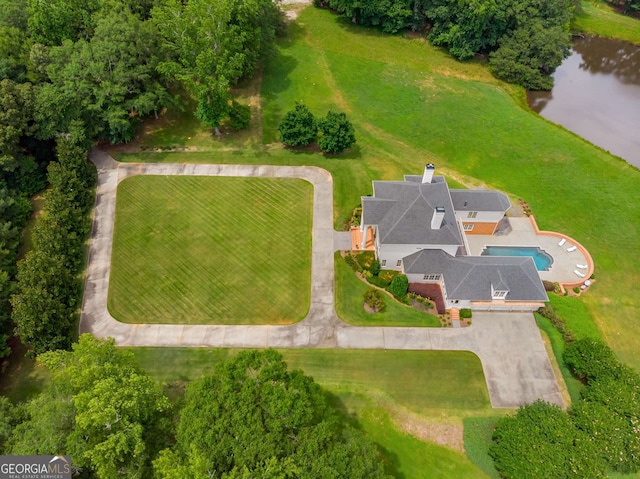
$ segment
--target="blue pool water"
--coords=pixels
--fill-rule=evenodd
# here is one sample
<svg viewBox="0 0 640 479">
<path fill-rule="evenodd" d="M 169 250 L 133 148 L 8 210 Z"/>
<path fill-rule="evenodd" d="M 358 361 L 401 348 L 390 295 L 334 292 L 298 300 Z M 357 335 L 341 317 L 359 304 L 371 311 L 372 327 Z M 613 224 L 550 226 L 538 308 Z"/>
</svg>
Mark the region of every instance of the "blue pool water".
<svg viewBox="0 0 640 479">
<path fill-rule="evenodd" d="M 537 247 L 520 247 L 498 246 L 488 246 L 482 251 L 481 255 L 486 256 L 529 256 L 533 258 L 538 271 L 547 271 L 553 262 L 553 258 L 549 254 Z"/>
</svg>

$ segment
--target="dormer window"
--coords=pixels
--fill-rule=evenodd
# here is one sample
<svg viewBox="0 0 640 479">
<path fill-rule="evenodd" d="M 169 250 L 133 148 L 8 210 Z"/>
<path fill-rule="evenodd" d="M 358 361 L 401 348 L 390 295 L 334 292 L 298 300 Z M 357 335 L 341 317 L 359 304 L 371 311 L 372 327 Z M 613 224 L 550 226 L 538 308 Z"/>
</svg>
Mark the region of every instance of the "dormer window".
<svg viewBox="0 0 640 479">
<path fill-rule="evenodd" d="M 424 281 L 440 281 L 441 277 L 441 275 L 439 274 L 427 274 L 429 275 L 424 275 L 423 278 Z"/>
<path fill-rule="evenodd" d="M 492 283 L 491 287 L 492 295 L 492 299 L 505 299 L 509 291 L 504 289 L 498 289 L 494 288 L 494 286 Z M 498 287 L 503 286 L 501 287 L 507 286 L 503 284 Z"/>
<path fill-rule="evenodd" d="M 476 211 L 469 211 L 467 217 L 468 218 L 476 218 L 478 212 Z"/>
</svg>

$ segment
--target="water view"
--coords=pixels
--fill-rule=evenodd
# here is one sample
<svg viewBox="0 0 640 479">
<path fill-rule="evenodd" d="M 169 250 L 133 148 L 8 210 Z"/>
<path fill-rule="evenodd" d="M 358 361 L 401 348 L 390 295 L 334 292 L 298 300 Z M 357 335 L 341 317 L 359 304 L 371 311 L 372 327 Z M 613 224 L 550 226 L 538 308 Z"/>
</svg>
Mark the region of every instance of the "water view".
<svg viewBox="0 0 640 479">
<path fill-rule="evenodd" d="M 554 74 L 555 83 L 552 92 L 528 92 L 528 98 L 531 108 L 546 118 L 563 126 L 602 148 L 640 168 L 640 47 L 635 44 L 593 37 L 575 40 L 572 55 L 564 61 Z"/>
</svg>

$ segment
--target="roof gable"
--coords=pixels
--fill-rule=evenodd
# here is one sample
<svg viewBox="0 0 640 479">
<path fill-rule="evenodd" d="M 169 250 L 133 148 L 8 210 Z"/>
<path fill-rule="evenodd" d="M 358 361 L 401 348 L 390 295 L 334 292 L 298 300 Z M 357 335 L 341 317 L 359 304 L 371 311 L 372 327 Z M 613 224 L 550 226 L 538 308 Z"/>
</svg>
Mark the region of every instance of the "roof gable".
<svg viewBox="0 0 640 479">
<path fill-rule="evenodd" d="M 504 299 L 512 301 L 548 301 L 547 296 L 532 258 L 528 257 L 466 256 L 453 257 L 440 250 L 423 250 L 403 258 L 403 271 L 408 274 L 442 274 L 448 297 L 455 300 L 493 300 L 492 287 L 496 290 L 509 291 Z"/>
<path fill-rule="evenodd" d="M 463 245 L 461 234 L 457 224 L 447 184 L 441 177 L 437 177 L 443 180 L 432 183 L 423 183 L 415 181 L 400 182 L 378 181 L 373 182 L 374 192 L 374 197 L 363 197 L 363 224 L 378 224 L 378 236 L 381 244 Z M 436 207 L 444 207 L 445 213 L 441 227 L 437 229 L 431 228 L 431 221 Z"/>
</svg>

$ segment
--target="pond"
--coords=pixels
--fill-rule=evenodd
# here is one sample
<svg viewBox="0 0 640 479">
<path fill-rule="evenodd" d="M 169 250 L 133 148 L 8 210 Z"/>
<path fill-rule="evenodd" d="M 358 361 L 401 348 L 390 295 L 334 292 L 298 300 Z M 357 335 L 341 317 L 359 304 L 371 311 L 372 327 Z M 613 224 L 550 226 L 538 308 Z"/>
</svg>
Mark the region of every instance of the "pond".
<svg viewBox="0 0 640 479">
<path fill-rule="evenodd" d="M 640 46 L 629 43 L 595 37 L 586 37 L 574 41 L 572 53 L 554 73 L 554 88 L 549 92 L 528 92 L 528 100 L 531 108 L 547 119 L 561 125 L 615 155 L 640 168 Z"/>
</svg>

